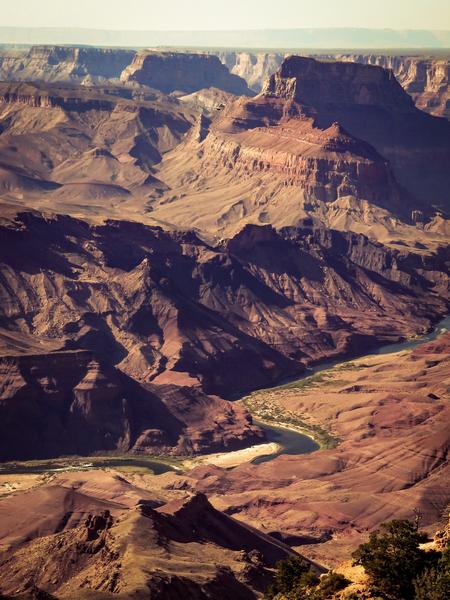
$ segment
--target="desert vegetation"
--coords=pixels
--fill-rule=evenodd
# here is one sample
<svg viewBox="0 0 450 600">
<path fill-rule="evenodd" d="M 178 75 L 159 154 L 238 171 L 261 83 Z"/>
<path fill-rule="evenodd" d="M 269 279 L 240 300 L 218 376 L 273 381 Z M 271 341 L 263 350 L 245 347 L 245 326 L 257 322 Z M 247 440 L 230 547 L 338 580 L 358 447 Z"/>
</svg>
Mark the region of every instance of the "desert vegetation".
<svg viewBox="0 0 450 600">
<path fill-rule="evenodd" d="M 417 524 L 410 521 L 397 519 L 383 524 L 379 529 L 371 533 L 368 541 L 360 545 L 353 555 L 353 564 L 364 568 L 367 579 L 365 586 L 356 589 L 346 577 L 338 572 L 330 571 L 320 577 L 305 559 L 293 557 L 281 561 L 277 564 L 274 582 L 269 588 L 266 594 L 267 600 L 324 600 L 330 598 L 340 598 L 348 600 L 372 599 L 383 600 L 447 600 L 450 596 L 450 546 L 441 551 L 422 547 L 428 540 L 428 535 L 418 530 Z"/>
</svg>

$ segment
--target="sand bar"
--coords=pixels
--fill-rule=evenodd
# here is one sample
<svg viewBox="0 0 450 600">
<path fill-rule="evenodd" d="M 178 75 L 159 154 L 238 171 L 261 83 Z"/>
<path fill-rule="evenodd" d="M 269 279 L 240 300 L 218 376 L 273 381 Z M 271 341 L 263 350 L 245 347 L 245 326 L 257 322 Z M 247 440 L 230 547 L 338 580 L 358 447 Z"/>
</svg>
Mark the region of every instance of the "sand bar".
<svg viewBox="0 0 450 600">
<path fill-rule="evenodd" d="M 281 446 L 274 442 L 255 445 L 250 447 L 235 451 L 218 453 L 200 456 L 183 461 L 182 466 L 184 470 L 188 470 L 200 465 L 209 464 L 227 468 L 237 466 L 244 463 L 249 462 L 260 456 L 270 455 L 275 454 L 281 450 Z"/>
</svg>

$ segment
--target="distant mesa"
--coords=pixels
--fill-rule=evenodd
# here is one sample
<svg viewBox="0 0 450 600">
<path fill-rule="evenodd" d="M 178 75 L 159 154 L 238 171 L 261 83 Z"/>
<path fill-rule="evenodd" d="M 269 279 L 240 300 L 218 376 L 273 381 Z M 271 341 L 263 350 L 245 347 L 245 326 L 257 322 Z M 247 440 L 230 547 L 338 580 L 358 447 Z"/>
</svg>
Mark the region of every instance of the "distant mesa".
<svg viewBox="0 0 450 600">
<path fill-rule="evenodd" d="M 356 63 L 326 62 L 303 56 L 290 56 L 284 60 L 279 70 L 269 78 L 262 90 L 264 96 L 273 96 L 294 100 L 303 106 L 319 107 L 326 106 L 344 106 L 353 107 L 361 105 L 367 107 L 379 107 L 385 110 L 393 110 L 412 111 L 414 105 L 412 99 L 406 94 L 391 72 L 380 67 L 370 67 Z"/>
<path fill-rule="evenodd" d="M 230 74 L 226 66 L 221 63 L 218 57 L 208 54 L 148 51 L 141 51 L 136 54 L 133 61 L 122 73 L 120 78 L 123 83 L 137 83 L 148 86 L 166 93 L 178 92 L 188 94 L 204 88 L 214 87 L 236 95 L 253 95 L 245 80 L 236 75 Z"/>
<path fill-rule="evenodd" d="M 385 54 L 355 52 L 341 53 L 322 53 L 318 50 L 310 52 L 306 52 L 305 56 L 332 61 L 347 61 L 380 66 L 393 72 L 397 80 L 413 99 L 417 107 L 424 111 L 437 116 L 443 116 L 450 119 L 450 58 L 443 53 L 430 51 L 411 52 L 406 54 L 402 51 Z M 216 54 L 232 73 L 244 78 L 252 90 L 260 92 L 269 77 L 279 69 L 288 52 L 272 51 L 261 52 L 257 51 L 210 50 Z"/>
<path fill-rule="evenodd" d="M 411 225 L 411 213 L 418 209 L 425 215 L 425 222 L 432 221 L 437 213 L 450 210 L 448 191 L 450 184 L 450 123 L 443 119 L 437 119 L 417 109 L 411 98 L 401 87 L 391 72 L 380 67 L 346 62 L 319 61 L 309 57 L 292 56 L 285 59 L 280 69 L 269 78 L 260 94 L 252 98 L 240 97 L 227 102 L 209 124 L 204 121 L 178 146 L 166 155 L 157 167 L 157 176 L 168 185 L 171 194 L 164 194 L 152 204 L 153 217 L 182 226 L 194 226 L 225 237 L 234 235 L 246 223 L 269 223 L 277 227 L 293 225 L 306 216 L 311 216 L 334 228 L 390 237 L 394 224 L 387 215 L 394 215 L 400 224 Z"/>
</svg>

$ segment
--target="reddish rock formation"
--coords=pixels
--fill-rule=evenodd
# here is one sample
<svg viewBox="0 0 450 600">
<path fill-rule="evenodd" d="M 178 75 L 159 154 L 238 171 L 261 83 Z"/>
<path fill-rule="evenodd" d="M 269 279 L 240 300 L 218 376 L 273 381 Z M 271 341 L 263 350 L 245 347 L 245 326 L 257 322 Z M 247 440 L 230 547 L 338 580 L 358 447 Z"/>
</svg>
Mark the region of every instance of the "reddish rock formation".
<svg viewBox="0 0 450 600">
<path fill-rule="evenodd" d="M 228 104 L 208 126 L 203 123 L 201 135 L 193 135 L 167 155 L 158 167 L 158 177 L 165 181 L 168 190 L 152 201 L 153 217 L 166 222 L 188 225 L 224 236 L 234 235 L 245 223 L 270 223 L 276 226 L 294 225 L 307 215 L 333 228 L 366 232 L 379 240 L 380 235 L 391 240 L 417 238 L 418 227 L 411 220 L 412 210 L 422 210 L 421 232 L 439 206 L 447 206 L 450 166 L 450 123 L 431 117 L 417 109 L 390 72 L 378 67 L 349 63 L 320 62 L 310 58 L 292 56 L 286 59 L 279 71 L 268 80 L 261 94 L 252 99 L 240 98 Z M 407 228 L 414 224 L 414 232 Z"/>
<path fill-rule="evenodd" d="M 293 56 L 285 59 L 279 71 L 270 78 L 263 89 L 262 98 L 273 97 L 295 102 L 301 106 L 303 112 L 313 117 L 316 124 L 323 129 L 337 121 L 352 135 L 367 142 L 376 148 L 381 155 L 390 161 L 395 175 L 404 186 L 424 201 L 446 205 L 450 160 L 450 127 L 448 123 L 435 120 L 414 109 L 413 102 L 403 90 L 391 72 L 381 68 L 351 63 L 321 62 L 311 58 Z M 425 163 L 430 171 L 425 183 L 420 168 Z M 430 162 L 430 154 L 435 157 Z"/>
<path fill-rule="evenodd" d="M 83 525 L 35 539 L 21 545 L 0 560 L 0 591 L 4 593 L 26 594 L 35 589 L 61 597 L 89 598 L 94 592 L 98 598 L 131 597 L 141 599 L 151 597 L 157 600 L 176 600 L 182 595 L 197 600 L 215 597 L 246 600 L 259 597 L 272 580 L 272 568 L 278 560 L 294 554 L 289 548 L 265 535 L 238 522 L 214 509 L 202 493 L 191 498 L 171 502 L 155 510 L 150 501 L 142 500 L 135 507 L 123 511 L 119 517 L 111 517 L 109 510 L 89 516 Z"/>
<path fill-rule="evenodd" d="M 429 257 L 389 249 L 360 235 L 328 231 L 307 225 L 277 232 L 270 227 L 249 226 L 227 243 L 212 248 L 193 233 L 170 233 L 135 223 L 110 221 L 98 227 L 70 217 L 21 213 L 1 227 L 2 248 L 1 324 L 6 355 L 32 348 L 37 336 L 44 344 L 58 340 L 60 349 L 87 349 L 142 382 L 201 385 L 205 392 L 225 395 L 269 385 L 280 378 L 300 372 L 305 362 L 362 351 L 383 340 L 390 340 L 420 332 L 448 310 L 447 257 L 445 251 Z M 16 335 L 18 343 L 10 341 Z"/>
<path fill-rule="evenodd" d="M 140 385 L 116 369 L 99 363 L 89 351 L 71 351 L 39 355 L 3 356 L 0 360 L 0 461 L 46 458 L 67 455 L 87 455 L 100 451 L 117 451 L 123 453 L 162 453 L 188 454 L 239 448 L 260 441 L 264 435 L 251 424 L 251 419 L 245 411 L 222 400 L 206 396 L 197 390 L 167 385 Z"/>
<path fill-rule="evenodd" d="M 379 107 L 387 111 L 413 112 L 413 103 L 410 97 L 404 92 L 391 71 L 380 68 L 367 68 L 356 63 L 322 62 L 312 58 L 300 56 L 290 56 L 284 60 L 279 70 L 269 78 L 263 87 L 262 94 L 269 97 L 273 96 L 287 100 L 291 99 L 306 107 L 320 109 L 326 106 L 343 108 L 356 106 Z"/>
<path fill-rule="evenodd" d="M 445 117 L 450 120 L 450 61 L 448 57 L 407 56 L 401 55 L 349 54 L 335 55 L 336 60 L 354 61 L 365 64 L 378 65 L 386 69 L 391 69 L 399 82 L 413 99 L 417 107 L 433 115 Z"/>
<path fill-rule="evenodd" d="M 136 83 L 148 86 L 166 93 L 177 92 L 191 93 L 204 88 L 215 87 L 227 92 L 240 95 L 253 95 L 244 79 L 229 73 L 228 69 L 221 63 L 218 57 L 207 54 L 166 52 L 142 50 L 137 53 L 132 63 L 121 73 L 121 81 L 125 83 Z"/>
<path fill-rule="evenodd" d="M 398 181 L 427 204 L 448 206 L 447 190 L 449 185 L 450 161 L 450 124 L 430 117 L 413 108 L 413 104 L 392 75 L 380 68 L 355 64 L 349 69 L 343 63 L 309 62 L 287 59 L 286 75 L 296 72 L 298 97 L 306 105 L 316 109 L 316 122 L 323 127 L 336 120 L 349 132 L 374 146 L 390 162 Z M 319 78 L 329 90 L 341 89 L 343 94 L 333 99 L 331 94 L 328 104 L 325 96 L 316 98 L 313 84 Z M 283 67 L 279 84 L 283 90 Z M 345 88 L 338 82 L 342 78 L 346 81 Z M 423 164 L 427 164 L 427 174 L 423 172 Z M 272 78 L 276 86 L 277 75 Z M 347 110 L 351 104 L 353 110 Z"/>
<path fill-rule="evenodd" d="M 380 66 L 393 72 L 397 80 L 413 99 L 417 107 L 433 115 L 450 118 L 450 91 L 449 76 L 450 62 L 448 57 L 438 52 L 434 55 L 428 56 L 423 54 L 407 55 L 400 51 L 389 55 L 366 54 L 358 53 L 336 54 L 305 54 L 314 58 L 341 61 L 347 61 Z M 221 60 L 229 69 L 233 73 L 245 79 L 252 90 L 260 92 L 268 78 L 279 69 L 287 53 L 283 52 L 245 52 L 223 51 L 216 52 L 210 51 L 217 54 Z"/>
</svg>

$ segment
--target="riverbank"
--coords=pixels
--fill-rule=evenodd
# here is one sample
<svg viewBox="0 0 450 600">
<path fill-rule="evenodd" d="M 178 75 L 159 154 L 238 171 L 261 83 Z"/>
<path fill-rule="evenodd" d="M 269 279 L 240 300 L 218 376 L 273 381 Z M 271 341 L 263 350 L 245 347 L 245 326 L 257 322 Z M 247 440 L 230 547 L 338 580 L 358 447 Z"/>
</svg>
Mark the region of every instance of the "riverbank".
<svg viewBox="0 0 450 600">
<path fill-rule="evenodd" d="M 124 472 L 138 472 L 158 475 L 170 471 L 183 472 L 200 465 L 210 464 L 228 468 L 232 468 L 248 462 L 265 462 L 281 454 L 306 454 L 321 449 L 334 449 L 341 441 L 339 436 L 332 431 L 333 419 L 326 423 L 314 419 L 314 411 L 304 411 L 297 402 L 293 409 L 286 406 L 287 395 L 315 392 L 316 388 L 322 392 L 333 392 L 333 385 L 350 384 L 352 371 L 358 371 L 373 366 L 373 362 L 386 354 L 409 350 L 438 337 L 450 328 L 450 317 L 446 317 L 436 325 L 432 331 L 419 338 L 378 348 L 366 355 L 336 364 L 322 363 L 298 379 L 271 387 L 255 391 L 237 401 L 242 403 L 252 415 L 256 423 L 266 431 L 267 442 L 236 451 L 216 453 L 194 457 L 115 455 L 80 457 L 66 457 L 53 459 L 6 463 L 0 464 L 0 475 L 6 485 L 0 492 L 11 493 L 10 482 L 3 476 L 24 475 L 54 474 L 58 472 L 100 469 L 113 469 Z M 349 373 L 348 382 L 342 376 L 345 372 Z"/>
<path fill-rule="evenodd" d="M 359 370 L 366 368 L 363 361 L 378 356 L 412 350 L 420 345 L 431 341 L 450 330 L 450 316 L 446 316 L 441 320 L 427 333 L 421 336 L 415 336 L 407 340 L 379 347 L 366 354 L 360 355 L 347 360 L 326 361 L 311 367 L 308 372 L 297 379 L 255 391 L 239 399 L 259 425 L 263 424 L 269 427 L 283 428 L 308 437 L 318 444 L 321 449 L 332 449 L 337 447 L 341 441 L 339 437 L 334 434 L 322 424 L 314 423 L 309 415 L 288 410 L 281 404 L 277 402 L 277 395 L 286 391 L 293 391 L 306 392 L 315 388 L 332 386 L 337 376 L 343 371 Z"/>
<path fill-rule="evenodd" d="M 279 454 L 283 449 L 281 445 L 275 442 L 269 442 L 234 451 L 218 453 L 200 456 L 190 459 L 184 460 L 182 466 L 184 470 L 189 470 L 201 465 L 206 465 L 206 464 L 218 466 L 225 468 L 231 468 L 254 460 L 261 457 Z"/>
<path fill-rule="evenodd" d="M 332 379 L 333 375 L 331 369 L 304 377 L 293 382 L 275 387 L 257 391 L 239 400 L 257 422 L 272 427 L 283 428 L 309 438 L 318 444 L 318 448 L 328 449 L 337 447 L 341 439 L 333 435 L 320 424 L 311 422 L 306 415 L 288 410 L 278 402 L 279 394 L 283 395 L 285 391 L 299 390 L 306 390 L 320 384 L 324 385 L 327 379 Z"/>
</svg>

